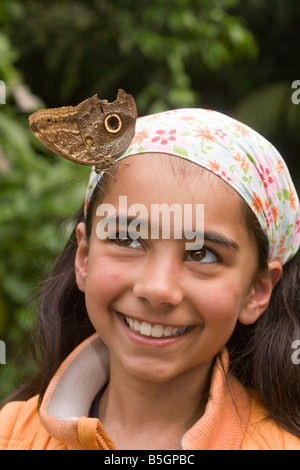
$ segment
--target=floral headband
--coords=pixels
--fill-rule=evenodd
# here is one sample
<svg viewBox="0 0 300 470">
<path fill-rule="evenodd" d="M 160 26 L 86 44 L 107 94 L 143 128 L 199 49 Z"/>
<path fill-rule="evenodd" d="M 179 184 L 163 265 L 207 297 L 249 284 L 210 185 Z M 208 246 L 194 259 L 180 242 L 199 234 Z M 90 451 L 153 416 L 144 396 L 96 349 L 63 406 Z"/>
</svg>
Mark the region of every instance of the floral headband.
<svg viewBox="0 0 300 470">
<path fill-rule="evenodd" d="M 212 172 L 221 178 L 236 190 L 256 214 L 261 226 L 269 241 L 269 261 L 277 259 L 283 264 L 293 257 L 299 248 L 300 242 L 300 217 L 299 200 L 289 172 L 284 160 L 272 144 L 252 129 L 225 115 L 215 111 L 200 109 L 179 109 L 143 117 L 137 120 L 135 135 L 128 149 L 117 161 L 133 155 L 151 152 L 174 155 L 196 163 Z M 92 193 L 102 175 L 92 171 L 86 194 L 85 210 L 87 207 Z"/>
</svg>

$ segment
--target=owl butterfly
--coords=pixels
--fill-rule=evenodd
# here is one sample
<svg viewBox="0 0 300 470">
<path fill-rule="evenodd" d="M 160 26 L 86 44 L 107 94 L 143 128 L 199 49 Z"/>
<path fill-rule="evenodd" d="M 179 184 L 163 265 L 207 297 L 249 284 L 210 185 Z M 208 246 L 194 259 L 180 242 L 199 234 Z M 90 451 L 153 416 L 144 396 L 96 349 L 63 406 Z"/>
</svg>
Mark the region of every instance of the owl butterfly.
<svg viewBox="0 0 300 470">
<path fill-rule="evenodd" d="M 97 173 L 108 170 L 114 164 L 115 160 L 127 150 L 134 136 L 137 113 L 136 105 L 133 97 L 120 89 L 117 96 L 117 100 L 111 103 L 106 100 L 100 100 L 96 94 L 74 107 L 70 106 L 43 110 L 38 111 L 29 116 L 29 125 L 34 135 L 42 144 L 55 153 L 73 162 L 86 165 L 94 165 Z"/>
</svg>

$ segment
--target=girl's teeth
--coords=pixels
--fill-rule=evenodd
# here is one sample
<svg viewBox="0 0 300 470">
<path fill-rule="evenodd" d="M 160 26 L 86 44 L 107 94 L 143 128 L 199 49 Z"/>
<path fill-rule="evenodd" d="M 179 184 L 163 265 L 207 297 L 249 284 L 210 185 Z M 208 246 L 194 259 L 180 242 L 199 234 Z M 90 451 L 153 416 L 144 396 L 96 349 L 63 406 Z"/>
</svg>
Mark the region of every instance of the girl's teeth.
<svg viewBox="0 0 300 470">
<path fill-rule="evenodd" d="M 140 333 L 145 336 L 151 336 L 151 332 L 152 328 L 150 324 L 145 322 L 142 322 L 139 329 Z"/>
<path fill-rule="evenodd" d="M 165 327 L 161 325 L 156 325 L 152 326 L 149 322 L 140 322 L 129 317 L 125 317 L 126 322 L 129 327 L 134 331 L 140 333 L 141 335 L 154 337 L 156 338 L 177 336 L 183 334 L 187 329 L 187 327 L 178 328 L 169 326 Z"/>
<path fill-rule="evenodd" d="M 161 337 L 164 335 L 164 329 L 162 325 L 156 325 L 151 328 L 151 335 L 154 337 L 160 338 Z"/>
</svg>

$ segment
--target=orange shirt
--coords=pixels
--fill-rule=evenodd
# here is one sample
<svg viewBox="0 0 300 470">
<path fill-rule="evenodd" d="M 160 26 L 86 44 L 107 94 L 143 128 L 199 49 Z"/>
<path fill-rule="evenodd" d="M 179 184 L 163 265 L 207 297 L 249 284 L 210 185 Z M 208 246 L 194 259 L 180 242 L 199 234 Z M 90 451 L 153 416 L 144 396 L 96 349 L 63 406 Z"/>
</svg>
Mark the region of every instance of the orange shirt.
<svg viewBox="0 0 300 470">
<path fill-rule="evenodd" d="M 43 400 L 39 411 L 37 411 L 38 396 L 23 402 L 9 402 L 0 412 L 0 450 L 68 450 L 75 449 L 98 450 L 116 450 L 113 442 L 98 419 L 88 417 L 90 406 L 94 397 L 100 388 L 108 381 L 109 363 L 108 350 L 98 335 L 94 334 L 75 349 L 62 364 L 50 383 Z M 284 430 L 272 420 L 267 417 L 267 413 L 256 394 L 243 386 L 236 378 L 227 373 L 228 367 L 228 354 L 225 348 L 215 365 L 212 376 L 209 397 L 203 416 L 183 435 L 181 443 L 184 450 L 300 450 L 300 439 Z"/>
</svg>

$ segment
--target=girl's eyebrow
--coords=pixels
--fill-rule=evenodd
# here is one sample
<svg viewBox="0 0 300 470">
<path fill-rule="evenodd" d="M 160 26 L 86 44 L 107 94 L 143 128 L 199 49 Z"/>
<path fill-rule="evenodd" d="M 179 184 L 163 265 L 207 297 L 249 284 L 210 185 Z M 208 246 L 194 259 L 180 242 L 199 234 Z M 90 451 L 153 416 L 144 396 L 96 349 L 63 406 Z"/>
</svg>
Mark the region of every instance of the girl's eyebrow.
<svg viewBox="0 0 300 470">
<path fill-rule="evenodd" d="M 239 245 L 233 240 L 217 232 L 211 231 L 204 231 L 204 240 L 231 248 L 238 252 L 240 249 Z M 113 215 L 113 216 L 106 218 L 114 222 L 117 224 L 124 223 L 128 226 L 132 221 L 137 219 L 146 224 L 148 224 L 148 228 L 150 225 L 149 220 L 143 219 L 139 217 L 128 216 L 118 215 Z M 192 233 L 194 233 L 196 237 L 196 231 Z"/>
<path fill-rule="evenodd" d="M 221 234 L 216 232 L 204 232 L 204 240 L 211 241 L 211 242 L 226 246 L 227 247 L 232 248 L 236 251 L 239 251 L 240 249 L 239 245 L 233 240 L 228 238 Z"/>
</svg>

